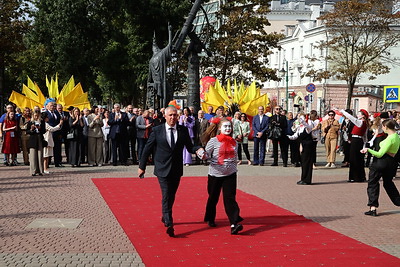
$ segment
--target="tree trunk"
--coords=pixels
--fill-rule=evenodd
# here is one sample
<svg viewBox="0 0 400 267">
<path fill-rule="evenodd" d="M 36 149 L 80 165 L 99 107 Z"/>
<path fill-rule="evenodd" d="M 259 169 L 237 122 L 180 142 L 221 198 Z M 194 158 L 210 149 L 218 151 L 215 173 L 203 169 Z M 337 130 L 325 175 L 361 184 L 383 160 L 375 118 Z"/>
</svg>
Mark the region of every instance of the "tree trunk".
<svg viewBox="0 0 400 267">
<path fill-rule="evenodd" d="M 350 109 L 351 108 L 351 104 L 352 98 L 355 82 L 355 80 L 353 81 L 349 81 L 347 82 L 348 86 L 348 93 L 347 100 L 346 109 Z"/>
<path fill-rule="evenodd" d="M 4 61 L 2 56 L 0 56 L 0 113 L 4 112 L 3 111 L 4 105 L 4 100 L 5 94 L 4 96 L 5 85 L 4 87 L 5 79 L 5 66 Z"/>
<path fill-rule="evenodd" d="M 188 62 L 188 85 L 187 106 L 193 106 L 196 112 L 200 110 L 200 83 L 199 66 L 200 64 L 199 57 L 196 51 L 191 51 L 189 55 Z"/>
</svg>

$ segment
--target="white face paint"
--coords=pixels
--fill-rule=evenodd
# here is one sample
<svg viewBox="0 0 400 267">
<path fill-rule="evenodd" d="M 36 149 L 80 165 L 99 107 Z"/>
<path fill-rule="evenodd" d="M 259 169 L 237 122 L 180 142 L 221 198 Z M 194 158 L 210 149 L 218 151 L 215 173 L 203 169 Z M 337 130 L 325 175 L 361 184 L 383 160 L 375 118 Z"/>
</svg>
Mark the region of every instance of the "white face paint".
<svg viewBox="0 0 400 267">
<path fill-rule="evenodd" d="M 222 134 L 226 135 L 230 135 L 232 131 L 232 127 L 230 122 L 223 122 L 221 126 L 221 129 L 220 130 Z"/>
<path fill-rule="evenodd" d="M 357 114 L 357 118 L 360 119 L 364 118 L 363 117 L 363 113 L 362 112 L 358 112 Z"/>
</svg>

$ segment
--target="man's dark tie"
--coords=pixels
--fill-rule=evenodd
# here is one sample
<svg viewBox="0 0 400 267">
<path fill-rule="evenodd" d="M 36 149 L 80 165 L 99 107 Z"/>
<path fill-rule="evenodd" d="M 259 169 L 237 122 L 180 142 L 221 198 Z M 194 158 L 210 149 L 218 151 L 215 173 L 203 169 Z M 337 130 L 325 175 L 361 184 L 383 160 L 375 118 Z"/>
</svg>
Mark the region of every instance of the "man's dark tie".
<svg viewBox="0 0 400 267">
<path fill-rule="evenodd" d="M 174 128 L 169 128 L 170 130 L 171 145 L 172 150 L 173 149 L 175 145 L 174 131 L 173 133 Z"/>
</svg>

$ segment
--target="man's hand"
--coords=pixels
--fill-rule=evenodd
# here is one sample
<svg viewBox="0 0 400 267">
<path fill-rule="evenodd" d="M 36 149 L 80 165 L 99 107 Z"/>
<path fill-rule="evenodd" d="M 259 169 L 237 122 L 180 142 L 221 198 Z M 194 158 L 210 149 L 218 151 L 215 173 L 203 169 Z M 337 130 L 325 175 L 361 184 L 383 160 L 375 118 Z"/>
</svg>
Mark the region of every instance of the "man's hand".
<svg viewBox="0 0 400 267">
<path fill-rule="evenodd" d="M 363 149 L 359 151 L 364 154 L 368 151 L 368 148 L 363 148 Z"/>
<path fill-rule="evenodd" d="M 138 177 L 142 179 L 144 178 L 145 170 L 143 170 L 139 168 L 138 169 Z"/>
<path fill-rule="evenodd" d="M 206 154 L 204 148 L 200 148 L 196 151 L 196 155 L 202 160 L 208 159 L 207 158 L 207 152 Z"/>
</svg>

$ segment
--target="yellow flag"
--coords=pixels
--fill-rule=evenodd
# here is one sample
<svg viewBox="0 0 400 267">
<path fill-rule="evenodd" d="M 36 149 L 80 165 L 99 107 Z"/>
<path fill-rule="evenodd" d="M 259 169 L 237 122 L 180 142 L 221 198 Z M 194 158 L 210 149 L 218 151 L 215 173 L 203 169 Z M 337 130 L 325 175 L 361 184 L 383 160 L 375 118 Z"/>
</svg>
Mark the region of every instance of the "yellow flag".
<svg viewBox="0 0 400 267">
<path fill-rule="evenodd" d="M 65 102 L 64 98 L 74 89 L 75 85 L 74 79 L 72 75 L 71 77 L 67 83 L 67 84 L 64 85 L 62 90 L 61 91 L 57 100 L 61 102 L 59 103 L 63 105 L 64 106 L 65 106 Z"/>
<path fill-rule="evenodd" d="M 81 110 L 83 110 L 85 108 L 91 109 L 91 106 L 89 101 L 85 102 L 79 103 L 74 104 L 74 107 L 76 107 L 80 109 Z"/>
<path fill-rule="evenodd" d="M 57 99 L 59 95 L 58 84 L 58 73 L 56 73 L 56 77 L 53 85 L 53 91 L 55 95 L 55 96 Z"/>
<path fill-rule="evenodd" d="M 241 105 L 248 102 L 253 100 L 259 97 L 259 89 L 257 94 L 257 92 L 256 83 L 253 81 L 251 85 L 248 87 L 247 88 L 242 96 L 242 97 L 239 102 L 239 105 Z"/>
<path fill-rule="evenodd" d="M 64 96 L 64 105 L 68 107 L 69 106 L 74 106 L 75 103 L 85 102 L 87 101 L 76 101 L 78 98 L 84 94 L 82 87 L 80 83 L 78 83 L 69 94 Z M 87 97 L 87 92 L 86 94 L 86 99 Z"/>
<path fill-rule="evenodd" d="M 226 97 L 225 100 L 219 93 L 219 92 L 214 86 L 210 85 L 208 92 L 205 95 L 205 102 L 206 102 L 215 107 L 222 106 L 224 106 Z"/>
<path fill-rule="evenodd" d="M 41 108 L 44 104 L 46 100 L 46 98 L 41 91 L 39 87 L 35 82 L 34 85 L 34 90 L 31 87 L 31 89 L 36 92 L 39 98 L 39 103 L 41 103 L 41 107 L 40 105 Z"/>
<path fill-rule="evenodd" d="M 29 77 L 28 75 L 27 77 L 28 84 L 28 88 L 29 88 L 34 91 L 35 91 L 35 87 L 34 83 Z"/>
<path fill-rule="evenodd" d="M 201 109 L 206 112 L 208 111 L 208 107 L 211 106 L 212 106 L 215 111 L 219 106 L 220 106 L 222 105 L 217 105 L 213 104 L 203 101 L 201 104 Z"/>
<path fill-rule="evenodd" d="M 46 86 L 48 89 L 49 91 L 50 89 L 50 83 L 46 74 Z"/>
<path fill-rule="evenodd" d="M 230 81 L 229 79 L 227 82 L 227 87 L 226 89 L 227 95 L 231 103 L 233 100 L 233 96 L 232 94 Z"/>
<path fill-rule="evenodd" d="M 234 81 L 234 93 L 233 98 L 234 96 L 234 101 L 235 103 L 239 103 L 240 98 L 239 94 L 239 90 L 237 85 L 236 78 Z"/>
<path fill-rule="evenodd" d="M 218 79 L 217 79 L 215 83 L 215 88 L 218 92 L 221 97 L 225 100 L 229 99 L 228 98 L 228 97 L 225 90 L 224 89 L 221 85 Z"/>
<path fill-rule="evenodd" d="M 24 84 L 23 85 L 22 93 L 28 98 L 33 100 L 37 102 L 40 102 L 39 97 L 29 88 Z"/>
<path fill-rule="evenodd" d="M 265 107 L 269 105 L 269 99 L 267 95 L 268 94 L 265 94 L 261 96 L 240 106 L 240 110 L 248 115 L 253 116 L 257 115 L 258 111 L 258 107 L 261 106 Z"/>
<path fill-rule="evenodd" d="M 35 101 L 30 99 L 25 96 L 14 91 L 13 90 L 9 98 L 9 101 L 13 103 L 18 107 L 22 109 L 23 109 L 26 107 L 33 109 L 33 107 L 37 105 L 37 106 L 42 107 L 43 105 Z"/>
</svg>

